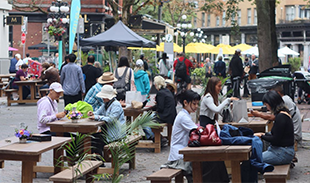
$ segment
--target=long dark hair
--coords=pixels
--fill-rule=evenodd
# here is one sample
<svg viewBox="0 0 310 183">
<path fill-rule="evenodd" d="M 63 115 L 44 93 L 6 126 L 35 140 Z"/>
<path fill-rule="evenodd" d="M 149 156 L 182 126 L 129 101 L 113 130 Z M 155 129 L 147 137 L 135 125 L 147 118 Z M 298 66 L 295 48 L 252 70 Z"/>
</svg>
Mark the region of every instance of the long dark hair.
<svg viewBox="0 0 310 183">
<path fill-rule="evenodd" d="M 289 113 L 289 111 L 287 107 L 286 107 L 282 98 L 276 91 L 272 90 L 264 94 L 262 101 L 263 103 L 267 103 L 270 107 L 272 112 L 276 115 L 282 111 Z"/>
<path fill-rule="evenodd" d="M 182 91 L 178 93 L 176 97 L 177 97 L 177 99 L 182 105 L 184 108 L 184 101 L 186 100 L 188 103 L 196 100 L 200 101 L 201 98 L 199 94 L 198 93 L 191 90 L 182 90 Z"/>
<path fill-rule="evenodd" d="M 121 57 L 119 61 L 118 67 L 126 66 L 127 67 L 131 67 L 129 65 L 128 58 L 126 57 Z"/>
<path fill-rule="evenodd" d="M 215 86 L 221 81 L 218 77 L 211 77 L 208 81 L 207 86 L 205 90 L 204 96 L 205 95 L 208 93 L 210 93 L 213 98 L 214 102 L 215 105 L 218 106 L 218 95 L 215 90 Z"/>
<path fill-rule="evenodd" d="M 163 52 L 162 57 L 162 59 L 165 65 L 166 65 L 166 63 L 167 53 Z"/>
</svg>

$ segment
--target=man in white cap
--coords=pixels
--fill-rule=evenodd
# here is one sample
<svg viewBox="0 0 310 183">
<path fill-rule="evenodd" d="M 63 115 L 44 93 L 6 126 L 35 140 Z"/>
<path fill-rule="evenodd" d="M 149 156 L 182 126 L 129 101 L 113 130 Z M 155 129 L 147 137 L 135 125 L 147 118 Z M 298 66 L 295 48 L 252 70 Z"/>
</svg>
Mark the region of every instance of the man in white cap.
<svg viewBox="0 0 310 183">
<path fill-rule="evenodd" d="M 37 103 L 38 108 L 37 109 L 37 116 L 38 120 L 37 123 L 37 127 L 40 133 L 45 134 L 51 134 L 49 126 L 46 126 L 46 124 L 57 120 L 61 118 L 65 117 L 66 113 L 64 112 L 58 112 L 58 105 L 56 101 L 58 98 L 59 100 L 60 95 L 63 91 L 61 84 L 57 82 L 55 82 L 50 85 L 49 90 L 49 94 L 46 96 L 41 98 Z"/>
<path fill-rule="evenodd" d="M 93 112 L 89 110 L 88 114 L 89 118 L 98 121 L 105 121 L 105 125 L 101 127 L 104 128 L 107 132 L 107 136 L 103 135 L 102 131 L 91 135 L 95 137 L 92 141 L 92 146 L 97 147 L 93 149 L 92 148 L 92 153 L 95 153 L 100 155 L 103 156 L 103 146 L 118 139 L 122 137 L 121 128 L 120 124 L 121 125 L 125 124 L 125 118 L 123 109 L 119 101 L 115 98 L 117 93 L 115 89 L 110 85 L 104 85 L 101 90 L 96 96 L 102 98 L 104 102 L 104 104 L 97 110 Z M 120 121 L 116 124 L 115 121 Z"/>
</svg>

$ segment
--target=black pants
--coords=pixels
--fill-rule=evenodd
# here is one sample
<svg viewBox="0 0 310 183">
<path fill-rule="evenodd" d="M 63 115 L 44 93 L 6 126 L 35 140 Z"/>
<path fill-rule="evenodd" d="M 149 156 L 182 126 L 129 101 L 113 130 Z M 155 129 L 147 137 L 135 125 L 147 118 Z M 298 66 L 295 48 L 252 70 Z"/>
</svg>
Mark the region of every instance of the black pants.
<svg viewBox="0 0 310 183">
<path fill-rule="evenodd" d="M 200 126 L 206 127 L 207 124 L 211 124 L 214 125 L 215 124 L 215 120 L 213 119 L 212 121 L 209 117 L 202 115 L 199 116 Z"/>
<path fill-rule="evenodd" d="M 234 78 L 236 77 L 231 77 L 232 86 L 233 90 L 233 97 L 235 97 L 241 99 L 240 94 L 240 78 L 238 79 Z"/>
<path fill-rule="evenodd" d="M 23 100 L 27 98 L 30 93 L 30 89 L 29 86 L 22 86 L 22 98 Z M 14 84 L 12 88 L 15 89 L 19 90 L 19 87 L 15 85 Z M 20 95 L 19 97 L 21 97 Z"/>
<path fill-rule="evenodd" d="M 65 95 L 64 93 L 64 106 L 68 105 L 66 104 L 72 103 L 72 104 L 74 103 L 82 100 L 82 93 L 80 92 L 76 95 Z"/>
</svg>

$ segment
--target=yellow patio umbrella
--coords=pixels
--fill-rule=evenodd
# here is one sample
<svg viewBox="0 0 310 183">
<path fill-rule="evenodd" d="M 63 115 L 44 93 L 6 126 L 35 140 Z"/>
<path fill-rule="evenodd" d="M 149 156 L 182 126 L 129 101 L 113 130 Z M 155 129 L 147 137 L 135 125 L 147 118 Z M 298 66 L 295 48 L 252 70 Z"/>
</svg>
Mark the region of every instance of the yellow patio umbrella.
<svg viewBox="0 0 310 183">
<path fill-rule="evenodd" d="M 173 43 L 173 51 L 176 52 L 182 52 L 182 48 L 175 43 Z M 163 52 L 164 50 L 164 42 L 162 42 L 161 41 L 160 46 L 156 47 L 156 50 L 159 51 Z"/>
<path fill-rule="evenodd" d="M 185 50 L 186 53 L 207 53 L 211 48 L 212 50 L 212 46 L 213 48 L 215 47 L 211 45 L 211 46 L 207 45 L 208 44 L 198 43 L 190 43 L 186 45 Z"/>
<path fill-rule="evenodd" d="M 214 48 L 212 49 L 207 53 L 218 54 L 220 50 L 220 48 L 221 48 L 223 52 L 221 53 L 226 54 L 234 54 L 235 50 L 229 45 L 221 44 L 218 45 Z"/>
<path fill-rule="evenodd" d="M 239 49 L 242 51 L 248 50 L 249 49 L 253 47 L 253 46 L 246 44 L 242 44 L 244 43 L 237 45 L 232 47 L 234 50 Z"/>
<path fill-rule="evenodd" d="M 135 50 L 142 50 L 140 49 L 145 50 L 156 50 L 156 48 L 151 48 L 137 47 L 129 47 L 126 49 Z M 157 45 L 156 46 L 157 48 Z"/>
</svg>

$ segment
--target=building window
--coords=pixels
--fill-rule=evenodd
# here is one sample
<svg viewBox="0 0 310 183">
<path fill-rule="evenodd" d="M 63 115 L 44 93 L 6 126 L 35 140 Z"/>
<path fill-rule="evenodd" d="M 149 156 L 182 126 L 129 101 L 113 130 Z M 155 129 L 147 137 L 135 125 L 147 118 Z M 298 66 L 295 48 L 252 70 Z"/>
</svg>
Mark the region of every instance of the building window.
<svg viewBox="0 0 310 183">
<path fill-rule="evenodd" d="M 197 17 L 194 17 L 194 27 L 197 27 Z"/>
<path fill-rule="evenodd" d="M 254 22 L 252 23 L 257 24 L 257 11 L 255 7 L 254 10 Z"/>
<path fill-rule="evenodd" d="M 251 24 L 251 8 L 248 8 L 247 11 L 247 23 L 248 25 Z"/>
<path fill-rule="evenodd" d="M 295 19 L 295 6 L 285 6 L 286 12 L 286 20 L 291 21 Z"/>
<path fill-rule="evenodd" d="M 241 10 L 238 10 L 237 12 L 238 18 L 237 22 L 239 26 L 240 24 L 241 26 Z"/>
<path fill-rule="evenodd" d="M 226 17 L 226 13 L 227 12 L 223 11 L 222 20 L 222 26 L 225 26 L 226 22 L 226 19 L 225 21 Z"/>
<path fill-rule="evenodd" d="M 236 17 L 235 13 L 232 13 L 232 16 L 231 19 L 233 23 L 235 20 L 235 15 Z"/>
<path fill-rule="evenodd" d="M 202 13 L 202 27 L 205 27 L 205 13 Z"/>
<path fill-rule="evenodd" d="M 219 16 L 217 16 L 216 19 L 216 26 L 219 26 L 220 20 Z"/>
<path fill-rule="evenodd" d="M 208 14 L 207 19 L 207 27 L 211 26 L 210 25 L 211 20 L 211 16 L 212 15 Z"/>
<path fill-rule="evenodd" d="M 306 6 L 300 6 L 299 9 L 300 14 L 299 12 L 299 18 L 306 19 L 310 19 L 310 9 L 305 7 Z"/>
</svg>

